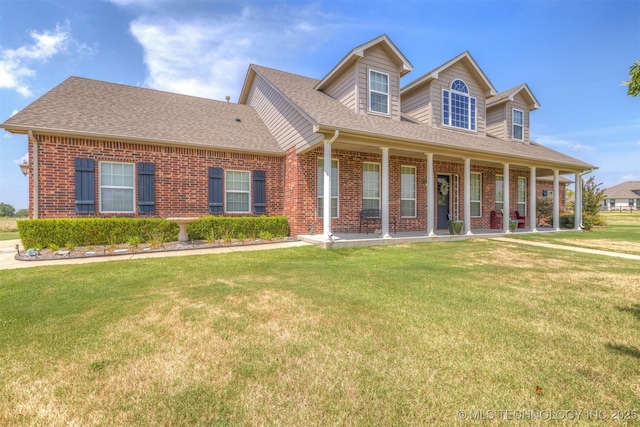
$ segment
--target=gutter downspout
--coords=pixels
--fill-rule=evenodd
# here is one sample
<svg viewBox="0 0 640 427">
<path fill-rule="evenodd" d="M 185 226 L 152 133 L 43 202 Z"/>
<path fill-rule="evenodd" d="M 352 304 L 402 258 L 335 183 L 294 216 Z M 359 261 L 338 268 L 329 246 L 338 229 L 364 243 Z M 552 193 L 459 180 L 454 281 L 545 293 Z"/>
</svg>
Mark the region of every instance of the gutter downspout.
<svg viewBox="0 0 640 427">
<path fill-rule="evenodd" d="M 28 142 L 32 142 L 33 151 L 32 162 L 33 160 L 31 178 L 33 181 L 33 219 L 38 219 L 39 217 L 39 171 L 38 147 L 38 143 L 36 139 L 33 135 L 33 131 L 29 129 L 28 134 Z"/>
</svg>

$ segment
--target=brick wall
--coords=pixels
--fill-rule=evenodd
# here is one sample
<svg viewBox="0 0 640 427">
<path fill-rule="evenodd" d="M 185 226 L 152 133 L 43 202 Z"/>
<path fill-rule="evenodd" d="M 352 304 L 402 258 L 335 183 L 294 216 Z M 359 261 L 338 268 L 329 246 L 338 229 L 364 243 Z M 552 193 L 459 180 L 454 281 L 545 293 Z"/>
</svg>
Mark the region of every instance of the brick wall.
<svg viewBox="0 0 640 427">
<path fill-rule="evenodd" d="M 112 141 L 104 141 L 37 135 L 39 151 L 39 214 L 41 218 L 66 217 L 77 217 L 75 210 L 75 181 L 74 158 L 89 158 L 95 160 L 95 189 L 96 215 L 101 215 L 99 211 L 99 161 L 135 163 L 150 162 L 155 164 L 155 214 L 146 216 L 168 217 L 173 216 L 208 216 L 208 167 L 217 167 L 238 170 L 262 170 L 266 172 L 267 215 L 284 215 L 284 157 L 234 153 L 202 149 L 169 147 Z M 30 203 L 30 214 L 33 215 L 33 199 Z M 30 152 L 31 162 L 34 154 Z"/>
<path fill-rule="evenodd" d="M 552 192 L 554 187 L 553 182 L 539 181 L 536 184 L 536 197 L 540 198 L 544 197 L 542 192 L 545 190 Z M 559 195 L 560 211 L 561 213 L 566 211 L 566 185 L 561 183 L 559 186 Z M 553 196 L 549 196 L 553 201 Z"/>
<path fill-rule="evenodd" d="M 318 217 L 317 184 L 317 159 L 323 157 L 323 148 L 320 147 L 298 156 L 293 148 L 288 152 L 286 164 L 287 189 L 285 197 L 285 213 L 289 218 L 292 235 L 313 233 L 321 235 L 323 228 L 323 219 Z M 389 157 L 389 215 L 396 218 L 397 232 L 426 230 L 426 189 L 423 183 L 426 177 L 426 159 L 394 156 Z M 337 233 L 344 232 L 353 233 L 359 230 L 359 213 L 362 209 L 363 187 L 362 177 L 363 163 L 369 162 L 382 164 L 382 155 L 333 149 L 331 158 L 338 160 L 339 198 L 339 218 L 332 218 L 332 232 Z M 471 171 L 482 173 L 482 217 L 472 218 L 471 229 L 490 229 L 490 212 L 495 209 L 495 176 L 503 172 L 502 168 L 485 167 L 472 164 Z M 450 204 L 453 217 L 456 196 L 458 200 L 458 217 L 463 220 L 464 204 L 464 163 L 434 161 L 434 175 L 442 174 L 451 176 Z M 413 218 L 403 218 L 400 214 L 401 192 L 401 166 L 416 166 L 416 204 L 417 216 Z M 510 203 L 512 211 L 517 208 L 517 177 L 524 177 L 529 181 L 529 171 L 510 170 Z M 454 187 L 457 176 L 458 186 Z M 520 213 L 528 216 L 528 211 Z M 527 198 L 529 190 L 527 183 Z M 435 220 L 437 225 L 437 212 Z"/>
<path fill-rule="evenodd" d="M 288 215 L 292 236 L 311 233 L 322 233 L 323 223 L 317 214 L 317 159 L 324 154 L 321 147 L 298 156 L 293 148 L 283 157 L 235 153 L 201 149 L 169 147 L 113 141 L 104 141 L 36 135 L 38 140 L 40 176 L 39 202 L 40 218 L 77 217 L 75 210 L 75 181 L 74 158 L 90 158 L 96 161 L 95 185 L 96 215 L 99 215 L 99 162 L 105 161 L 133 163 L 150 162 L 155 164 L 155 213 L 151 216 L 208 216 L 208 167 L 240 170 L 266 170 L 267 215 Z M 389 161 L 389 215 L 396 218 L 398 231 L 426 231 L 426 189 L 423 184 L 426 176 L 426 159 L 395 156 L 391 155 Z M 375 154 L 333 149 L 333 158 L 339 161 L 339 218 L 332 219 L 332 231 L 337 232 L 358 232 L 359 214 L 362 208 L 362 171 L 364 162 L 381 163 L 381 154 Z M 495 209 L 495 176 L 502 173 L 502 168 L 494 168 L 472 164 L 471 171 L 482 173 L 482 217 L 472 218 L 471 229 L 489 229 L 490 212 Z M 450 203 L 452 216 L 456 217 L 455 204 L 458 199 L 458 218 L 463 219 L 464 205 L 464 166 L 462 162 L 434 161 L 434 174 L 451 175 Z M 412 166 L 416 168 L 416 218 L 404 218 L 400 217 L 401 188 L 401 166 Z M 517 208 L 517 177 L 524 177 L 529 180 L 529 171 L 510 170 L 510 210 Z M 553 189 L 553 183 L 540 183 L 538 187 L 538 197 L 544 188 Z M 564 207 L 564 192 L 560 191 L 561 202 Z M 33 200 L 30 200 L 30 212 L 33 216 Z M 34 159 L 30 151 L 30 163 Z"/>
</svg>

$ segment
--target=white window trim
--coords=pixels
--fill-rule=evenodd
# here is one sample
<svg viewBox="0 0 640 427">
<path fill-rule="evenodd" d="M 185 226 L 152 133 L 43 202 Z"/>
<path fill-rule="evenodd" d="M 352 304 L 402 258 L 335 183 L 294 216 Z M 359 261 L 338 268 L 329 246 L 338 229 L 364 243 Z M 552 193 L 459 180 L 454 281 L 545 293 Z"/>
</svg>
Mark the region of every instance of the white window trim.
<svg viewBox="0 0 640 427">
<path fill-rule="evenodd" d="M 368 69 L 368 104 L 367 108 L 370 113 L 383 115 L 388 117 L 390 114 L 390 88 L 391 84 L 390 75 L 386 73 L 373 69 Z M 371 88 L 371 73 L 376 73 L 387 76 L 387 83 L 388 89 L 387 93 L 382 92 L 375 90 Z M 387 109 L 386 113 L 384 112 L 375 111 L 371 109 L 371 94 L 374 93 L 384 95 L 387 97 Z"/>
<path fill-rule="evenodd" d="M 441 98 L 441 122 L 443 126 L 453 129 L 460 129 L 472 132 L 477 132 L 478 126 L 478 102 L 476 97 L 471 96 L 471 94 L 452 90 L 451 85 L 454 81 L 458 80 L 462 81 L 469 89 L 469 87 L 463 79 L 459 78 L 454 78 L 449 86 L 442 89 Z M 451 94 L 454 93 L 469 97 L 469 107 L 468 114 L 469 120 L 468 127 L 465 128 L 452 125 L 452 99 Z M 449 107 L 448 111 L 449 115 L 449 124 L 444 124 L 444 115 L 445 111 L 444 104 L 444 92 L 449 92 Z M 475 129 L 472 129 L 472 117 L 475 117 Z M 475 107 L 472 108 L 471 98 L 474 100 Z"/>
<path fill-rule="evenodd" d="M 528 194 L 527 177 L 525 177 L 519 176 L 516 181 L 517 185 L 516 190 L 517 191 L 516 198 L 516 205 L 517 207 L 522 204 L 524 204 L 524 208 L 522 210 L 518 209 L 519 214 L 526 217 L 527 215 L 527 204 Z M 519 199 L 520 192 L 519 183 L 520 180 L 524 180 L 524 200 L 522 203 Z"/>
<path fill-rule="evenodd" d="M 519 109 L 513 108 L 512 111 L 512 126 L 511 135 L 512 139 L 519 141 L 524 141 L 524 130 L 525 132 L 524 126 L 525 118 L 524 111 Z M 515 121 L 515 112 L 517 111 L 521 113 L 522 113 L 522 124 L 516 124 Z M 520 126 L 522 129 L 522 138 L 515 138 L 515 126 Z"/>
<path fill-rule="evenodd" d="M 231 169 L 224 169 L 224 192 L 223 197 L 224 211 L 225 213 L 240 214 L 251 214 L 252 212 L 251 198 L 252 182 L 251 175 L 251 171 L 247 170 Z M 246 192 L 238 190 L 227 190 L 227 183 L 228 181 L 227 176 L 227 172 L 239 172 L 246 173 L 249 178 L 249 188 Z M 234 211 L 228 210 L 227 196 L 228 192 L 237 193 L 248 193 L 248 211 Z"/>
<path fill-rule="evenodd" d="M 332 163 L 334 160 L 337 164 L 337 196 L 331 196 L 332 199 L 336 199 L 336 205 L 337 209 L 336 216 L 331 215 L 331 218 L 340 218 L 340 197 L 339 199 L 340 191 L 339 179 L 340 173 L 340 163 L 339 159 L 332 158 Z M 323 217 L 319 215 L 320 211 L 320 198 L 323 204 L 324 195 L 318 193 L 318 182 L 321 180 L 325 180 L 323 176 L 317 176 L 318 181 L 316 184 L 316 191 L 318 194 L 316 196 L 316 201 L 318 204 L 316 211 L 319 219 Z M 323 172 L 324 170 L 324 157 L 317 157 L 316 162 L 316 173 L 318 168 L 318 161 L 321 160 L 323 161 Z M 332 180 L 333 183 L 333 177 Z"/>
<path fill-rule="evenodd" d="M 482 204 L 482 173 L 478 172 L 471 172 L 470 175 L 472 176 L 476 175 L 479 176 L 480 180 L 480 189 L 479 200 L 475 200 L 471 198 L 472 194 L 470 194 L 470 202 L 471 204 L 475 203 L 479 203 L 480 208 L 479 210 L 480 214 L 478 215 L 471 215 L 472 218 L 481 218 L 483 209 Z"/>
<path fill-rule="evenodd" d="M 136 167 L 135 163 L 129 162 L 107 161 L 98 161 L 99 167 L 98 173 L 99 177 L 99 213 L 118 214 L 136 214 L 136 209 L 137 205 L 136 200 Z M 102 180 L 102 164 L 120 164 L 129 165 L 133 166 L 133 187 L 113 186 L 106 186 L 103 188 L 118 189 L 132 189 L 133 194 L 132 211 L 111 211 L 103 210 L 102 189 L 103 189 Z"/>
<path fill-rule="evenodd" d="M 499 211 L 504 211 L 504 175 L 502 174 L 496 174 L 496 195 L 495 202 L 496 206 L 495 207 L 496 211 L 501 210 Z M 503 198 L 500 202 L 498 199 L 498 191 L 497 193 L 498 186 L 498 182 L 500 182 L 497 177 L 502 177 L 502 196 Z M 497 205 L 498 203 L 502 203 L 502 208 L 498 209 Z"/>
<path fill-rule="evenodd" d="M 378 205 L 377 209 L 381 209 L 381 195 L 382 187 L 381 183 L 382 171 L 381 163 L 371 162 L 363 162 L 362 171 L 362 192 L 363 210 L 364 208 L 364 200 L 378 200 Z M 376 198 L 365 198 L 364 193 L 364 164 L 378 165 L 378 192 L 379 196 Z"/>
<path fill-rule="evenodd" d="M 401 165 L 400 171 L 401 171 L 400 189 L 401 197 L 401 202 L 400 206 L 401 214 L 401 218 L 417 218 L 417 169 L 415 166 L 407 165 Z M 402 198 L 402 168 L 406 168 L 413 169 L 414 189 L 414 198 Z M 413 215 L 405 216 L 402 215 L 402 201 L 409 200 L 414 201 L 414 211 Z"/>
</svg>

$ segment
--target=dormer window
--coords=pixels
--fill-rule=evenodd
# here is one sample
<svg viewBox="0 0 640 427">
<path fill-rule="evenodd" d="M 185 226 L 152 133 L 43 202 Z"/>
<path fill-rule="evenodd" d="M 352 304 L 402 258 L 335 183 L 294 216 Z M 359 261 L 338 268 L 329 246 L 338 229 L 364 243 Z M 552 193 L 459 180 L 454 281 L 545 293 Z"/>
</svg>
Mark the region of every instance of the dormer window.
<svg viewBox="0 0 640 427">
<path fill-rule="evenodd" d="M 469 91 L 467 86 L 461 79 L 457 79 L 452 82 L 449 90 L 443 90 L 443 125 L 476 131 L 476 98 L 469 96 Z"/>
<path fill-rule="evenodd" d="M 384 73 L 378 72 L 370 69 L 369 74 L 369 110 L 376 113 L 389 114 L 389 75 Z"/>
<path fill-rule="evenodd" d="M 517 109 L 512 109 L 512 138 L 518 140 L 522 141 L 524 138 L 524 112 Z"/>
</svg>

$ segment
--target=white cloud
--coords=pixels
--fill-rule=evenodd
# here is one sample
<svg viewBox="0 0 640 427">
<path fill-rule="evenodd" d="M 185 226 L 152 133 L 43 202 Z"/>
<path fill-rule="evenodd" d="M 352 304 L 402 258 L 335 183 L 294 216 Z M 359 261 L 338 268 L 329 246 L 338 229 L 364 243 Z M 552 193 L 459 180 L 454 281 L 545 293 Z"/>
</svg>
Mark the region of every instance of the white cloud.
<svg viewBox="0 0 640 427">
<path fill-rule="evenodd" d="M 21 164 L 24 162 L 28 162 L 28 152 L 23 155 L 23 156 L 18 159 L 16 159 L 12 160 L 12 163 L 17 164 Z"/>
<path fill-rule="evenodd" d="M 72 38 L 69 29 L 69 23 L 63 26 L 57 25 L 55 30 L 40 32 L 33 30 L 28 34 L 33 39 L 33 43 L 24 45 L 16 49 L 0 49 L 0 88 L 14 90 L 27 98 L 32 95 L 28 80 L 37 74 L 33 64 L 45 63 L 52 57 L 57 54 L 66 51 L 69 42 Z"/>
<path fill-rule="evenodd" d="M 239 31 L 242 25 L 239 21 L 224 23 L 198 21 L 180 22 L 173 20 L 154 20 L 142 18 L 131 23 L 131 31 L 144 48 L 144 56 L 148 70 L 147 85 L 152 88 L 198 96 L 221 99 L 232 90 L 237 90 L 239 81 L 249 63 L 253 60 L 248 51 L 252 42 Z"/>
<path fill-rule="evenodd" d="M 316 22 L 310 24 L 308 7 L 282 10 L 276 8 L 268 11 L 251 6 L 236 12 L 196 17 L 166 17 L 148 15 L 135 19 L 130 25 L 131 32 L 142 46 L 148 73 L 145 84 L 151 88 L 222 100 L 228 95 L 237 100 L 249 63 L 272 63 L 280 59 L 284 61 L 299 59 L 297 55 L 326 40 L 327 30 L 323 33 L 316 30 L 316 26 L 323 25 L 322 17 L 316 17 Z M 138 0 L 111 0 L 118 4 L 142 3 Z"/>
<path fill-rule="evenodd" d="M 539 135 L 531 138 L 536 142 L 547 147 L 560 147 L 564 149 L 575 151 L 585 151 L 593 149 L 586 145 L 567 139 L 562 138 L 558 136 L 550 135 Z"/>
</svg>

